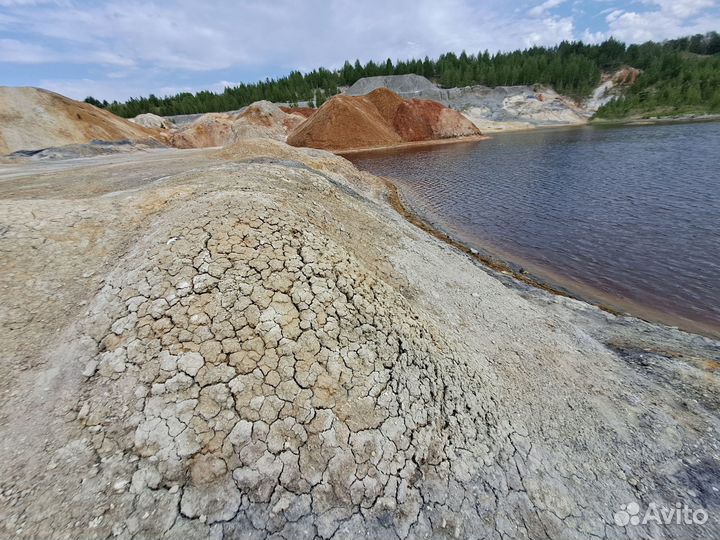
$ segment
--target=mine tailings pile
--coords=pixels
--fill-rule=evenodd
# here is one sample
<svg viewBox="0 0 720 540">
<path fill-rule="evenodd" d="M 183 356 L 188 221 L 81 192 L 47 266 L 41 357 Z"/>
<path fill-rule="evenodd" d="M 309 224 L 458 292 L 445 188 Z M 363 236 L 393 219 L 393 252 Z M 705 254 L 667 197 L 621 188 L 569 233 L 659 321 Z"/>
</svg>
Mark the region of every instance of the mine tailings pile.
<svg viewBox="0 0 720 540">
<path fill-rule="evenodd" d="M 379 88 L 364 96 L 338 95 L 329 100 L 313 115 L 289 134 L 287 142 L 292 145 L 336 151 L 390 146 L 406 143 L 482 135 L 480 130 L 471 122 L 460 114 L 435 101 L 414 99 L 406 100 L 386 88 Z"/>
<path fill-rule="evenodd" d="M 267 101 L 260 101 L 252 104 L 239 113 L 208 113 L 202 116 L 193 123 L 173 131 L 170 135 L 170 144 L 178 148 L 192 148 L 230 145 L 244 139 L 255 138 L 267 138 L 284 141 L 290 131 L 305 121 L 305 115 L 285 112 L 276 105 Z"/>
<path fill-rule="evenodd" d="M 73 100 L 52 92 L 35 88 L 0 87 L 0 155 L 21 150 L 29 150 L 57 146 L 88 143 L 94 140 L 110 141 L 131 140 L 152 140 L 164 142 L 162 135 L 156 130 L 146 128 L 86 103 Z"/>
</svg>

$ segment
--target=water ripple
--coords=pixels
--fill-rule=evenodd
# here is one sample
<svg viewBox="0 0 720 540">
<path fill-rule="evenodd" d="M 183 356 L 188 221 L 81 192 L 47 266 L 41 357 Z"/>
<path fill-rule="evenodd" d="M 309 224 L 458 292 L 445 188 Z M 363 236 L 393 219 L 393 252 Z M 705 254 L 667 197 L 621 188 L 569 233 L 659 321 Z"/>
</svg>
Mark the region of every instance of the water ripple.
<svg viewBox="0 0 720 540">
<path fill-rule="evenodd" d="M 459 232 L 464 240 L 526 262 L 593 288 L 686 320 L 701 322 L 720 328 L 720 123 L 557 130 L 502 135 L 484 142 L 361 155 L 352 158 L 356 165 L 377 174 L 394 177 L 412 208 L 429 220 Z"/>
</svg>

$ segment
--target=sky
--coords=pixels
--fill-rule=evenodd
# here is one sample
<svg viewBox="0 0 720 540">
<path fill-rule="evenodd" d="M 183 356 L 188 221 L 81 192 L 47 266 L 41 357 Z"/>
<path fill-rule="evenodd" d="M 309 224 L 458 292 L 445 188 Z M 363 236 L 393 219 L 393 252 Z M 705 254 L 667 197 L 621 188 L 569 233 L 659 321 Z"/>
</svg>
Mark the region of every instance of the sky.
<svg viewBox="0 0 720 540">
<path fill-rule="evenodd" d="M 122 0 L 0 0 L 0 85 L 43 87 L 80 100 L 89 95 L 110 101 L 153 93 L 159 96 L 198 90 L 221 91 L 226 86 L 284 75 L 294 69 L 305 71 L 318 67 L 338 68 L 347 60 L 375 60 L 435 57 L 444 52 L 506 51 L 536 45 L 553 45 L 563 40 L 601 41 L 611 36 L 629 43 L 659 40 L 720 29 L 720 0 L 549 0 L 543 1 L 483 0 L 223 0 Z"/>
</svg>

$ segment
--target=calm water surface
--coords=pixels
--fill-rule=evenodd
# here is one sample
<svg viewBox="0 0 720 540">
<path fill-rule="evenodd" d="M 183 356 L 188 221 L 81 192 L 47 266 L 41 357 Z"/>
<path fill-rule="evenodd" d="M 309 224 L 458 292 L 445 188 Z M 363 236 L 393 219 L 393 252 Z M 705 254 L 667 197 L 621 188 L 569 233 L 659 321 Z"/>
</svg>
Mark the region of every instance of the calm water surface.
<svg viewBox="0 0 720 540">
<path fill-rule="evenodd" d="M 394 179 L 410 209 L 463 242 L 520 265 L 545 280 L 588 299 L 607 304 L 635 314 L 712 335 L 720 335 L 720 123 L 624 127 L 587 127 L 498 135 L 487 141 L 357 155 L 351 158 L 359 167 Z"/>
</svg>

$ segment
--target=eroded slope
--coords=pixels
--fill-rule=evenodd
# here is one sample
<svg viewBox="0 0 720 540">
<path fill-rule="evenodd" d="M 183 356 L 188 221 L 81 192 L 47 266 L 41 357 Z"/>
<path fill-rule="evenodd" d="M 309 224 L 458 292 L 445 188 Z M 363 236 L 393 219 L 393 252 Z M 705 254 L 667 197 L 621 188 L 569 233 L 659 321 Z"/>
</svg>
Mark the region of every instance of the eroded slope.
<svg viewBox="0 0 720 540">
<path fill-rule="evenodd" d="M 81 144 L 96 140 L 108 141 L 152 139 L 162 141 L 162 136 L 158 131 L 141 126 L 86 103 L 76 101 L 46 90 L 30 88 L 0 87 L 0 155 L 20 150 L 31 150 L 73 144 Z"/>
</svg>

